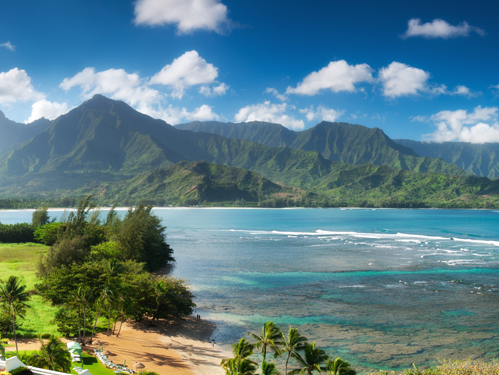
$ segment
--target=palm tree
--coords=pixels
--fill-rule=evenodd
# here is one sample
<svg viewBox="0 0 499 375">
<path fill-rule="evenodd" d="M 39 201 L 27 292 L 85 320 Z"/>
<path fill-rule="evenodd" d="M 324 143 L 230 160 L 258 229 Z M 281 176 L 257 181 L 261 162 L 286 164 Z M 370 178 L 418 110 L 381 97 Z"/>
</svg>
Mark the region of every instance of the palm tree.
<svg viewBox="0 0 499 375">
<path fill-rule="evenodd" d="M 256 363 L 247 359 L 236 358 L 228 359 L 226 366 L 224 367 L 226 375 L 253 375 L 256 373 L 257 367 Z"/>
<path fill-rule="evenodd" d="M 2 344 L 2 342 L 0 339 L 0 358 L 3 359 L 5 358 L 5 348 Z"/>
<path fill-rule="evenodd" d="M 246 339 L 242 338 L 236 343 L 232 344 L 232 352 L 234 356 L 234 359 L 246 359 L 250 356 L 254 354 L 253 353 L 254 344 L 249 343 Z M 221 363 L 221 367 L 225 368 L 227 363 L 229 363 L 230 359 L 224 359 Z M 253 362 L 256 366 L 256 362 L 252 361 L 250 362 Z"/>
<path fill-rule="evenodd" d="M 39 338 L 41 345 L 40 351 L 36 352 L 31 356 L 30 361 L 33 366 L 50 370 L 68 373 L 70 372 L 71 364 L 71 360 L 70 355 L 65 346 L 57 337 L 51 335 L 46 345 L 40 336 Z"/>
<path fill-rule="evenodd" d="M 0 281 L 0 303 L 7 304 L 8 312 L 13 318 L 13 329 L 15 338 L 16 352 L 18 355 L 18 348 L 16 332 L 16 317 L 18 316 L 23 317 L 25 309 L 30 298 L 29 294 L 25 290 L 27 285 L 21 285 L 21 280 L 15 276 L 10 276 L 6 282 Z"/>
<path fill-rule="evenodd" d="M 263 361 L 262 364 L 262 375 L 278 375 L 280 374 L 276 367 L 275 363 Z"/>
<path fill-rule="evenodd" d="M 75 304 L 78 308 L 78 313 L 79 317 L 78 321 L 79 325 L 79 335 L 80 341 L 83 345 L 85 344 L 86 326 L 87 322 L 86 315 L 87 308 L 92 300 L 92 296 L 90 290 L 86 287 L 80 286 L 72 295 L 71 302 L 74 306 Z M 83 338 L 81 332 L 81 328 L 80 319 L 81 311 L 83 311 Z"/>
<path fill-rule="evenodd" d="M 263 360 L 264 362 L 266 358 L 267 346 L 275 352 L 275 357 L 281 354 L 278 346 L 281 344 L 281 333 L 279 327 L 275 325 L 271 320 L 263 324 L 262 330 L 260 335 L 249 333 L 247 333 L 257 341 L 255 345 L 257 348 L 261 348 L 261 351 Z"/>
<path fill-rule="evenodd" d="M 288 371 L 288 363 L 291 355 L 295 353 L 304 349 L 304 345 L 308 339 L 301 335 L 296 328 L 289 327 L 288 337 L 285 337 L 284 333 L 281 333 L 282 337 L 282 345 L 283 347 L 282 352 L 287 352 L 287 356 L 285 364 L 285 375 L 287 375 Z"/>
<path fill-rule="evenodd" d="M 110 285 L 109 284 L 105 284 L 99 294 L 97 300 L 99 304 L 99 310 L 92 329 L 91 337 L 90 341 L 92 342 L 97 322 L 101 314 L 101 312 L 102 308 L 105 303 L 113 293 L 113 291 Z M 108 324 L 108 331 L 109 329 L 109 322 Z"/>
<path fill-rule="evenodd" d="M 326 365 L 326 370 L 328 375 L 355 375 L 356 371 L 351 368 L 351 364 L 344 360 L 342 360 L 339 356 L 332 361 L 329 357 Z"/>
<path fill-rule="evenodd" d="M 317 348 L 315 342 L 311 343 L 304 343 L 304 354 L 303 358 L 299 353 L 293 353 L 293 356 L 298 362 L 302 369 L 296 369 L 289 372 L 290 375 L 295 375 L 307 373 L 309 375 L 311 375 L 314 370 L 320 372 L 325 369 L 319 365 L 325 362 L 328 358 L 324 350 Z"/>
</svg>

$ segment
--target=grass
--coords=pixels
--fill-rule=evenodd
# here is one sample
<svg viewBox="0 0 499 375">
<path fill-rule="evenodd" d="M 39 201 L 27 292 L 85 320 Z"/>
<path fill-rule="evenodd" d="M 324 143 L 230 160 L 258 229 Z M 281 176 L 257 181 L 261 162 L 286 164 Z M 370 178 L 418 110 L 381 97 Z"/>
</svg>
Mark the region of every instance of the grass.
<svg viewBox="0 0 499 375">
<path fill-rule="evenodd" d="M 101 364 L 97 358 L 91 355 L 86 353 L 82 353 L 81 357 L 83 362 L 83 369 L 87 369 L 94 375 L 115 375 L 114 370 L 106 368 Z M 81 367 L 81 363 L 73 362 L 73 366 Z M 71 368 L 71 374 L 77 375 L 77 373 Z"/>
<path fill-rule="evenodd" d="M 0 279 L 5 280 L 11 275 L 19 277 L 26 285 L 28 291 L 33 289 L 38 280 L 36 276 L 36 264 L 40 255 L 47 251 L 48 247 L 44 245 L 31 243 L 19 244 L 6 244 L 0 243 Z M 52 322 L 59 307 L 51 306 L 48 302 L 44 302 L 41 296 L 36 295 L 32 295 L 30 302 L 27 304 L 31 307 L 27 309 L 25 319 L 21 322 L 21 326 L 17 333 L 18 337 L 32 338 L 36 337 L 40 334 L 52 334 L 59 335 L 57 331 L 57 326 Z"/>
<path fill-rule="evenodd" d="M 115 375 L 114 370 L 106 368 L 100 363 L 98 359 L 91 355 L 86 353 L 82 353 L 81 357 L 83 361 L 83 369 L 87 369 L 94 375 Z M 81 363 L 77 362 L 72 362 L 70 374 L 79 375 L 72 368 L 76 366 L 81 368 Z M 19 354 L 21 356 L 25 354 L 31 355 L 37 351 L 32 350 L 26 351 L 21 351 L 20 349 Z"/>
</svg>

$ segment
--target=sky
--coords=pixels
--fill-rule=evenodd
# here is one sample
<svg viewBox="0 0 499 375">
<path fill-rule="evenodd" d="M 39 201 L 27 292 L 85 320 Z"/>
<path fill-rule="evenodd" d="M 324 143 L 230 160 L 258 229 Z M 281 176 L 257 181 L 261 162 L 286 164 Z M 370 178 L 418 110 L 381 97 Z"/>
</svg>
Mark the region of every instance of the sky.
<svg viewBox="0 0 499 375">
<path fill-rule="evenodd" d="M 55 119 L 97 94 L 124 101 L 139 111 L 173 125 L 186 122 L 215 120 L 226 122 L 269 121 L 297 130 L 309 129 L 322 121 L 338 121 L 380 128 L 390 137 L 430 141 L 499 142 L 499 25 L 497 18 L 499 3 L 488 0 L 462 1 L 406 0 L 402 1 L 268 0 L 44 0 L 2 1 L 0 16 L 0 109 L 10 119 L 27 124 L 41 117 Z"/>
</svg>

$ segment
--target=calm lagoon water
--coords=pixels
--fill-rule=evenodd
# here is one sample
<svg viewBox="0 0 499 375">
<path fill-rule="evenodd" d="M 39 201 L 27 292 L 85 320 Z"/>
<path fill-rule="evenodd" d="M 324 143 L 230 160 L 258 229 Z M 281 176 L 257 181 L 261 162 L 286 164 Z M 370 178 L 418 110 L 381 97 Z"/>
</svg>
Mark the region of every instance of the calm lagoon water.
<svg viewBox="0 0 499 375">
<path fill-rule="evenodd" d="M 155 209 L 167 227 L 168 241 L 175 252 L 176 263 L 172 273 L 188 279 L 196 296 L 197 313 L 219 324 L 214 336 L 219 345 L 226 348 L 249 331 L 258 331 L 262 322 L 272 319 L 286 330 L 289 325 L 300 326 L 301 332 L 333 355 L 339 355 L 355 364 L 357 369 L 401 369 L 413 365 L 434 365 L 437 358 L 478 358 L 488 360 L 499 357 L 499 211 L 461 210 L 237 209 Z M 30 221 L 30 211 L 0 211 L 0 222 L 5 223 Z"/>
</svg>

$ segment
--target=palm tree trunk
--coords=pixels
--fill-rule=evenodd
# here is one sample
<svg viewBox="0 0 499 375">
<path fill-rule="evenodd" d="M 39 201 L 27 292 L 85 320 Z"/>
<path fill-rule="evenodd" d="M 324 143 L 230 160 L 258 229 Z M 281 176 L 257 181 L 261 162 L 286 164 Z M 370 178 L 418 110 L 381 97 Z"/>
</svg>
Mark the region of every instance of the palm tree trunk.
<svg viewBox="0 0 499 375">
<path fill-rule="evenodd" d="M 119 337 L 119 335 L 121 331 L 122 326 L 124 318 L 122 318 L 121 321 L 120 328 L 116 337 Z"/>
<path fill-rule="evenodd" d="M 78 308 L 78 330 L 79 340 L 80 344 L 82 342 L 81 337 L 81 311 L 79 306 Z"/>
<path fill-rule="evenodd" d="M 95 320 L 91 335 L 91 338 L 90 342 L 92 342 L 94 333 L 96 326 L 98 320 L 100 316 L 103 303 L 102 305 L 101 303 L 100 308 L 98 314 Z"/>
<path fill-rule="evenodd" d="M 291 351 L 288 351 L 288 354 L 285 365 L 285 375 L 289 374 L 288 373 L 287 368 L 288 368 L 288 364 L 291 353 Z"/>
<path fill-rule="evenodd" d="M 17 356 L 19 355 L 18 352 L 17 336 L 16 333 L 16 323 L 15 325 L 16 319 L 16 315 L 14 314 L 13 328 L 15 337 L 16 351 Z"/>
<path fill-rule="evenodd" d="M 266 359 L 266 345 L 263 345 L 262 348 L 262 353 L 263 361 L 267 360 Z"/>
<path fill-rule="evenodd" d="M 108 313 L 108 318 L 107 335 L 111 334 L 110 333 L 110 329 L 111 313 L 111 304 L 109 304 Z"/>
<path fill-rule="evenodd" d="M 86 333 L 86 312 L 85 303 L 83 306 L 83 315 L 84 319 L 83 326 L 84 324 L 83 333 L 83 345 L 85 345 Z"/>
</svg>

